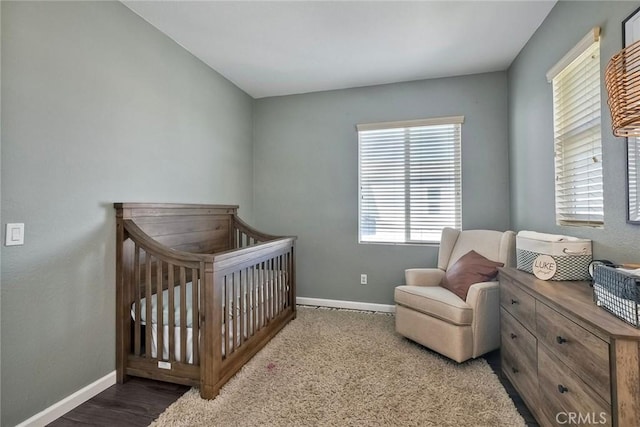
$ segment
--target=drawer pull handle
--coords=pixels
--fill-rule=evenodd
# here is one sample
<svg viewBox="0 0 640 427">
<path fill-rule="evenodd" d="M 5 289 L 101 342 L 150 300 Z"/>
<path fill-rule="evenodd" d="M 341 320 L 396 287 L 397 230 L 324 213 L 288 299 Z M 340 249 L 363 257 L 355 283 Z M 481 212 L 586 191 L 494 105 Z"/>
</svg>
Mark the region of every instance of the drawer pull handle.
<svg viewBox="0 0 640 427">
<path fill-rule="evenodd" d="M 513 299 L 511 299 L 511 303 L 512 305 L 519 304 L 519 302 L 517 300 Z"/>
<path fill-rule="evenodd" d="M 566 339 L 560 336 L 557 336 L 556 339 L 557 343 L 560 344 L 566 343 L 567 341 Z"/>
<path fill-rule="evenodd" d="M 514 374 L 519 372 L 519 370 L 517 368 L 513 367 L 512 366 L 512 371 Z"/>
<path fill-rule="evenodd" d="M 517 337 L 517 335 L 513 333 L 511 333 L 510 336 L 512 339 L 516 339 Z"/>
<path fill-rule="evenodd" d="M 569 391 L 568 388 L 560 384 L 558 386 L 558 391 L 562 394 L 563 394 Z"/>
</svg>

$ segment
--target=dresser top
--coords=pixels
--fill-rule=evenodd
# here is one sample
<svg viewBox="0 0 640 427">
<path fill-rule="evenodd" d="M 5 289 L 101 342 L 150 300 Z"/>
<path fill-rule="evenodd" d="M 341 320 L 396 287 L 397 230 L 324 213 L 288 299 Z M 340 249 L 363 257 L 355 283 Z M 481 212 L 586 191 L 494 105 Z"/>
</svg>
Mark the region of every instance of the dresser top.
<svg viewBox="0 0 640 427">
<path fill-rule="evenodd" d="M 550 306 L 562 311 L 584 324 L 601 331 L 612 338 L 622 338 L 640 340 L 640 330 L 624 322 L 602 308 L 597 307 L 593 299 L 593 291 L 588 281 L 546 281 L 538 279 L 533 275 L 513 268 L 499 268 L 500 275 L 508 278 L 518 283 L 523 290 Z"/>
</svg>

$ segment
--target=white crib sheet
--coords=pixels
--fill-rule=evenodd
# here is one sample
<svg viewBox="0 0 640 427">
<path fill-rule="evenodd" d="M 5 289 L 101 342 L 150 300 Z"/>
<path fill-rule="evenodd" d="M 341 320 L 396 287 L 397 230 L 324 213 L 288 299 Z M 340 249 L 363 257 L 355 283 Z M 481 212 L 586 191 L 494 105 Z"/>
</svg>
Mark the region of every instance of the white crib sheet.
<svg viewBox="0 0 640 427">
<path fill-rule="evenodd" d="M 186 306 L 186 325 L 188 329 L 192 327 L 193 314 L 192 307 L 192 282 L 187 282 L 185 286 Z M 181 325 L 180 312 L 181 289 L 179 285 L 174 287 L 174 309 L 175 325 Z M 162 295 L 163 309 L 163 323 L 168 326 L 169 318 L 169 289 L 163 291 Z M 152 317 L 151 322 L 153 324 L 157 324 L 157 316 L 158 312 L 157 307 L 157 293 L 152 295 L 151 302 Z M 146 298 L 141 298 L 140 303 L 141 314 L 140 317 L 142 325 L 146 325 Z M 136 313 L 136 304 L 133 302 L 131 310 L 131 316 L 135 321 Z"/>
</svg>

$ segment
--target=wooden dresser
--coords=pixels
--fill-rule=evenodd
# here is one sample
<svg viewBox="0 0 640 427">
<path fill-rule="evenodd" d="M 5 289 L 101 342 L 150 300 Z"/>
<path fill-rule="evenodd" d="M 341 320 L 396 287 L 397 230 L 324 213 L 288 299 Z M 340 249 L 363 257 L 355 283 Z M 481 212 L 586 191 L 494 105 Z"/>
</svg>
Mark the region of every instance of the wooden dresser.
<svg viewBox="0 0 640 427">
<path fill-rule="evenodd" d="M 623 427 L 640 426 L 640 330 L 632 327 L 594 304 L 589 282 L 573 282 L 543 281 L 530 274 L 511 268 L 504 268 L 500 270 L 501 354 L 502 370 L 516 388 L 531 411 L 542 426 L 608 425 Z"/>
</svg>

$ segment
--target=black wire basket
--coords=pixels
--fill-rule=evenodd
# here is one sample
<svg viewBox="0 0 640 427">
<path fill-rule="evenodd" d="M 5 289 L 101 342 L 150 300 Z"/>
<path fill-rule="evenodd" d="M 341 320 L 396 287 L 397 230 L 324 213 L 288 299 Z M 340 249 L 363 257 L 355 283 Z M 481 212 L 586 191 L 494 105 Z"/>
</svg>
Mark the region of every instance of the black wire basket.
<svg viewBox="0 0 640 427">
<path fill-rule="evenodd" d="M 640 304 L 640 276 L 636 276 L 612 267 L 602 265 L 598 265 L 594 267 L 593 281 L 594 301 L 598 305 L 632 326 L 640 328 L 639 308 Z"/>
</svg>

